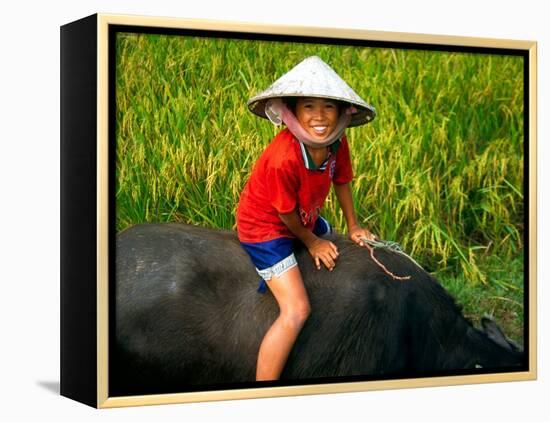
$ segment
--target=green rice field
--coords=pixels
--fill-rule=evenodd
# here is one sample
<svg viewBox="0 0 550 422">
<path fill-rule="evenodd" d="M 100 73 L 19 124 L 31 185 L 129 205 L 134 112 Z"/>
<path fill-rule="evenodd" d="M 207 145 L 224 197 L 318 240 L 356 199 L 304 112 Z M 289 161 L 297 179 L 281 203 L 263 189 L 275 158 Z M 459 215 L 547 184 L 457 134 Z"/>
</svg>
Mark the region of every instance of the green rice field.
<svg viewBox="0 0 550 422">
<path fill-rule="evenodd" d="M 355 175 L 352 187 L 356 211 L 362 224 L 383 239 L 396 241 L 450 290 L 474 321 L 484 314 L 492 314 L 515 341 L 523 341 L 524 224 L 523 187 L 523 57 L 516 56 L 223 39 L 164 35 L 118 34 L 116 46 L 116 224 L 118 232 L 135 223 L 172 221 L 229 229 L 234 228 L 237 201 L 254 163 L 279 128 L 247 111 L 246 101 L 309 55 L 317 55 L 331 65 L 358 94 L 377 109 L 377 117 L 371 124 L 347 130 Z M 345 222 L 332 193 L 322 214 L 341 232 L 345 232 Z"/>
</svg>

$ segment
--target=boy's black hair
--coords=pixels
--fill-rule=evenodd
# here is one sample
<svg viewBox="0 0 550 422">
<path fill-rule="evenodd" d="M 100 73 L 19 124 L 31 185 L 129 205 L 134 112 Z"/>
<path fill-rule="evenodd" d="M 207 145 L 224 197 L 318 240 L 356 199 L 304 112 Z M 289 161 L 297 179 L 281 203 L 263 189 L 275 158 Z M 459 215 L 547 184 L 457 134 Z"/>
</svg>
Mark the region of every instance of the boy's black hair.
<svg viewBox="0 0 550 422">
<path fill-rule="evenodd" d="M 282 97 L 282 100 L 288 108 L 290 110 L 295 114 L 296 112 L 296 104 L 299 97 L 292 97 L 288 96 L 290 97 Z M 331 100 L 334 101 L 338 104 L 338 108 L 339 114 L 342 113 L 343 110 L 349 106 L 349 103 L 343 101 L 337 100 Z"/>
<path fill-rule="evenodd" d="M 283 97 L 282 100 L 283 102 L 288 108 L 290 110 L 295 114 L 297 99 L 297 97 Z"/>
</svg>

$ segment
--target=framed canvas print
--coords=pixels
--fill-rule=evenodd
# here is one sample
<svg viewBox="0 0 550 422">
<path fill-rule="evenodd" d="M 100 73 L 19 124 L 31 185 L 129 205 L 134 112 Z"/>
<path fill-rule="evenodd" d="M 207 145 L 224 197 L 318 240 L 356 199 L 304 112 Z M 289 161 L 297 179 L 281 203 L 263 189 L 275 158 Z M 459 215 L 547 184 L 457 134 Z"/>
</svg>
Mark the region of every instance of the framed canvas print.
<svg viewBox="0 0 550 422">
<path fill-rule="evenodd" d="M 223 22 L 97 14 L 61 27 L 61 394 L 95 408 L 525 380 L 536 379 L 536 42 L 304 27 L 284 27 Z"/>
</svg>

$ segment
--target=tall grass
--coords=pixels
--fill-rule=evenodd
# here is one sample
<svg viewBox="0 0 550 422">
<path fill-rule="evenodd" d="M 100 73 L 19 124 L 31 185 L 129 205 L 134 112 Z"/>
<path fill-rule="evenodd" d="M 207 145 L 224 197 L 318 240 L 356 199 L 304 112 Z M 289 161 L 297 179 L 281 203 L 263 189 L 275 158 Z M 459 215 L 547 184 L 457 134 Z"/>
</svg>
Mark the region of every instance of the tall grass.
<svg viewBox="0 0 550 422">
<path fill-rule="evenodd" d="M 391 49 L 153 35 L 119 34 L 117 41 L 116 85 L 117 161 L 116 219 L 118 231 L 138 222 L 176 221 L 222 228 L 234 228 L 236 203 L 254 163 L 278 129 L 248 112 L 246 101 L 304 58 L 316 54 L 326 61 L 368 102 L 376 107 L 378 116 L 371 124 L 347 130 L 356 178 L 352 186 L 356 210 L 362 223 L 382 238 L 396 240 L 430 271 L 457 276 L 473 286 L 491 284 L 495 256 L 504 264 L 520 261 L 523 248 L 523 63 L 521 57 Z M 326 203 L 324 214 L 339 230 L 346 231 L 343 217 L 332 194 Z M 516 276 L 522 277 L 523 266 L 513 265 Z"/>
</svg>

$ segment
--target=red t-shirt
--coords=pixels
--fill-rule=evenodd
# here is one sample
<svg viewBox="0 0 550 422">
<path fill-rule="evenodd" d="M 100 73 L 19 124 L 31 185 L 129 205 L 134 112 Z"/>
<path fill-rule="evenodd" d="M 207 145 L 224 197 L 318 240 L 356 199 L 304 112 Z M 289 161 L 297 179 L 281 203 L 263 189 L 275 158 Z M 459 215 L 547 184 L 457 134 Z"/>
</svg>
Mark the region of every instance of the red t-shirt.
<svg viewBox="0 0 550 422">
<path fill-rule="evenodd" d="M 331 183 L 342 184 L 350 182 L 353 178 L 349 149 L 346 137 L 342 137 L 340 145 L 336 152 L 329 157 L 325 170 L 307 170 L 299 142 L 288 129 L 284 129 L 271 142 L 255 164 L 250 177 L 240 197 L 236 216 L 239 241 L 250 243 L 262 242 L 282 237 L 295 238 L 293 234 L 281 220 L 278 214 L 288 214 L 297 208 L 303 225 L 312 230 L 322 207 L 329 193 Z"/>
</svg>

